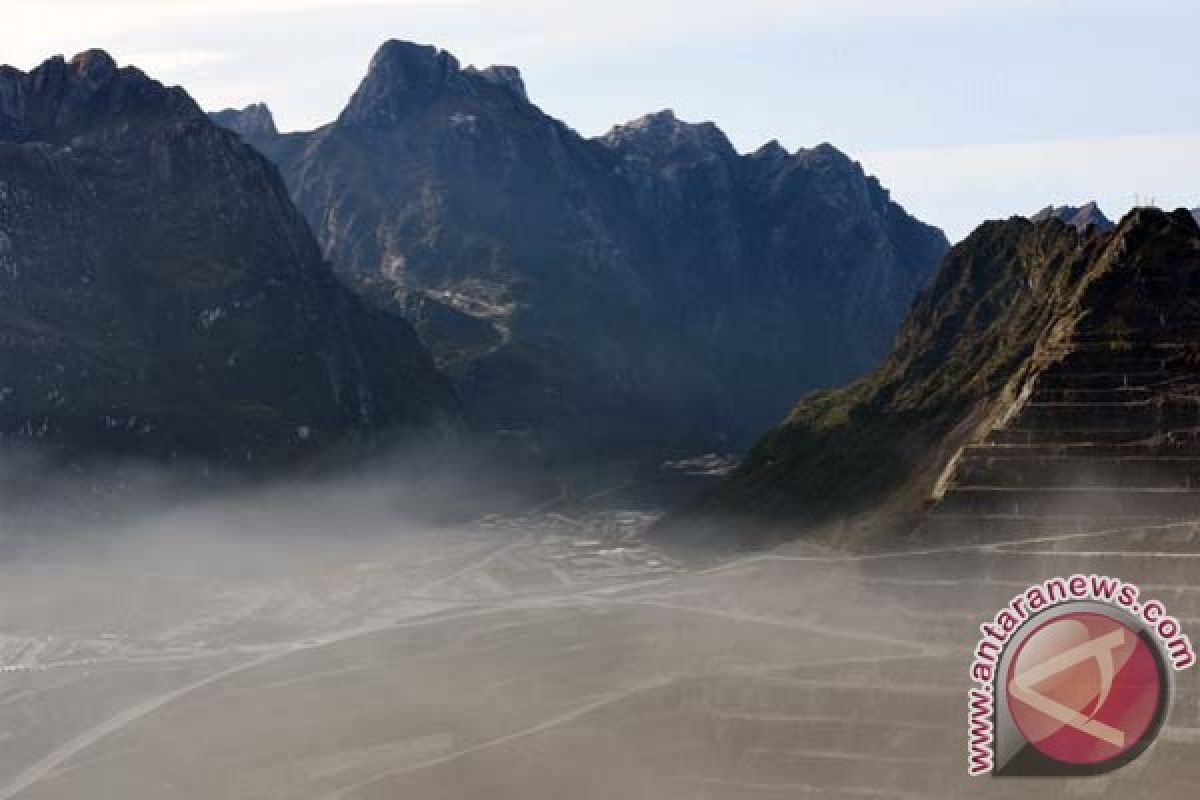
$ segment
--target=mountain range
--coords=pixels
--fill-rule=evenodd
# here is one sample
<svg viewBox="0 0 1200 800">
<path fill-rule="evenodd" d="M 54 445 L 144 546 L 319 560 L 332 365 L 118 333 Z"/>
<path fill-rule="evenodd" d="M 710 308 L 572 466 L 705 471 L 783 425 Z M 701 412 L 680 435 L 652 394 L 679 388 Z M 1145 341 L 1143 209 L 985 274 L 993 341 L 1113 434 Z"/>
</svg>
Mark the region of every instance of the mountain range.
<svg viewBox="0 0 1200 800">
<path fill-rule="evenodd" d="M 920 507 L 950 460 L 1019 404 L 1020 389 L 1045 360 L 1046 347 L 1099 309 L 1139 303 L 1138 265 L 1185 259 L 1200 239 L 1194 213 L 1138 209 L 1115 227 L 1096 206 L 1047 208 L 1033 217 L 987 223 L 949 252 L 943 235 L 906 214 L 861 167 L 830 145 L 790 152 L 775 141 L 743 155 L 713 123 L 687 124 L 668 111 L 651 114 L 589 140 L 539 110 L 515 67 L 464 68 L 446 51 L 392 40 L 378 50 L 361 85 L 337 120 L 313 132 L 280 134 L 265 104 L 206 115 L 181 88 L 165 86 L 98 50 L 49 60 L 29 73 L 3 66 L 0 77 L 0 435 L 75 452 L 133 454 L 245 464 L 289 464 L 350 442 L 373 444 L 406 434 L 455 439 L 466 423 L 539 452 L 636 457 L 741 445 L 775 424 L 735 472 L 684 514 L 818 521 L 857 510 Z M 869 370 L 893 346 L 873 372 L 841 389 L 825 389 Z"/>
<path fill-rule="evenodd" d="M 275 162 L 338 275 L 373 305 L 407 318 L 459 392 L 471 422 L 481 430 L 513 436 L 540 450 L 629 454 L 739 447 L 780 418 L 798 393 L 854 378 L 884 354 L 909 305 L 948 247 L 943 234 L 909 216 L 863 168 L 830 145 L 790 152 L 775 141 L 742 155 L 714 124 L 688 124 L 666 110 L 614 128 L 602 137 L 587 139 L 533 105 L 517 68 L 464 68 L 451 54 L 431 47 L 390 40 L 373 56 L 367 74 L 337 119 L 313 132 L 279 134 L 264 105 L 212 115 Z"/>
<path fill-rule="evenodd" d="M 453 435 L 459 426 L 459 402 L 406 322 L 369 306 L 337 280 L 272 164 L 236 135 L 214 124 L 182 89 L 165 87 L 132 67 L 119 68 L 105 52 L 88 50 L 72 59 L 52 58 L 28 73 L 0 66 L 0 388 L 0 432 L 6 440 L 36 442 L 73 452 L 131 454 L 203 459 L 232 464 L 291 462 L 345 440 L 370 440 L 384 432 Z"/>
</svg>

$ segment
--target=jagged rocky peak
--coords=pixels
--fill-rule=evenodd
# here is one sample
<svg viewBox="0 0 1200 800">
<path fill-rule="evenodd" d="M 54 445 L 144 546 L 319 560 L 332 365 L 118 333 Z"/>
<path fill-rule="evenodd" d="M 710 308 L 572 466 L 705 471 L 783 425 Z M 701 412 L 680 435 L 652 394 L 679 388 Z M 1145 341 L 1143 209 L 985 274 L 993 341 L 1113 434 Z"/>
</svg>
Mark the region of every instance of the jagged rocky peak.
<svg viewBox="0 0 1200 800">
<path fill-rule="evenodd" d="M 78 54 L 72 58 L 70 64 L 83 83 L 94 89 L 101 86 L 116 76 L 118 70 L 116 63 L 108 53 L 99 49 L 91 49 Z"/>
<path fill-rule="evenodd" d="M 790 154 L 777 140 L 768 143 L 747 157 L 748 163 L 754 167 L 754 173 L 771 179 L 788 174 L 824 176 L 827 180 L 845 180 L 857 185 L 864 182 L 879 193 L 880 199 L 889 199 L 890 195 L 875 178 L 867 175 L 861 164 L 831 144 L 823 143 L 811 148 L 801 148 Z"/>
<path fill-rule="evenodd" d="M 811 191 L 821 196 L 834 207 L 840 208 L 842 214 L 852 215 L 869 210 L 886 217 L 898 212 L 907 218 L 906 213 L 892 202 L 890 193 L 876 177 L 867 174 L 863 165 L 830 143 L 822 143 L 814 147 L 799 149 L 787 158 L 749 159 L 750 163 L 758 168 L 753 172 L 768 185 L 775 185 L 777 191 Z M 945 239 L 939 230 L 938 238 Z"/>
<path fill-rule="evenodd" d="M 272 114 L 268 106 L 264 103 L 255 103 L 240 109 L 229 108 L 219 111 L 209 113 L 210 119 L 220 126 L 236 132 L 244 138 L 251 141 L 263 137 L 273 137 L 279 134 Z"/>
<path fill-rule="evenodd" d="M 830 143 L 825 142 L 811 148 L 801 148 L 794 154 L 797 160 L 811 164 L 827 164 L 850 165 L 856 168 L 857 172 L 863 172 L 860 165 L 845 153 Z"/>
<path fill-rule="evenodd" d="M 1093 201 L 1079 207 L 1067 206 L 1048 206 L 1031 217 L 1033 222 L 1041 222 L 1051 219 L 1057 219 L 1083 232 L 1093 225 L 1103 231 L 1111 230 L 1114 226 L 1113 222 L 1102 212 L 1097 203 Z"/>
<path fill-rule="evenodd" d="M 645 115 L 625 124 L 614 127 L 599 140 L 604 144 L 617 152 L 655 163 L 684 160 L 703 160 L 709 158 L 734 158 L 737 154 L 726 135 L 713 122 L 691 123 L 679 119 L 672 109 Z"/>
<path fill-rule="evenodd" d="M 436 83 L 445 76 L 459 71 L 459 63 L 453 54 L 434 46 L 393 39 L 383 43 L 372 57 L 366 78 L 367 82 L 374 78 L 386 78 L 398 81 L 400 88 Z"/>
<path fill-rule="evenodd" d="M 166 87 L 132 67 L 119 68 L 113 58 L 102 50 L 94 49 L 80 53 L 68 61 L 61 56 L 52 57 L 27 74 L 10 66 L 0 67 L 0 139 L 11 141 L 38 141 L 64 143 L 81 134 L 103 128 L 110 123 L 135 115 L 144 122 L 200 118 L 203 113 L 186 92 L 177 87 Z"/>
<path fill-rule="evenodd" d="M 397 40 L 389 40 L 380 47 L 372 58 L 367 73 L 339 118 L 339 125 L 388 126 L 396 123 L 438 96 L 462 74 L 458 60 L 450 53 L 436 47 Z"/>
<path fill-rule="evenodd" d="M 833 157 L 843 159 L 849 158 L 844 152 L 829 142 L 823 142 L 811 148 L 802 149 L 799 153 L 809 153 L 816 156 L 827 157 Z"/>
<path fill-rule="evenodd" d="M 780 143 L 778 139 L 772 139 L 751 154 L 751 158 L 757 161 L 772 163 L 776 163 L 791 157 L 789 151 Z"/>
<path fill-rule="evenodd" d="M 519 69 L 515 66 L 503 65 L 493 65 L 481 70 L 472 66 L 463 71 L 467 74 L 478 76 L 491 83 L 507 88 L 515 94 L 522 100 L 528 101 L 527 89 Z"/>
<path fill-rule="evenodd" d="M 478 69 L 474 67 L 460 68 L 460 63 L 454 55 L 437 47 L 390 39 L 380 47 L 372 58 L 367 74 L 338 119 L 338 125 L 354 127 L 393 128 L 428 108 L 439 98 L 451 96 L 456 104 L 475 107 L 481 103 L 495 105 L 496 98 L 507 97 L 521 105 L 528 103 L 526 87 L 517 67 L 499 65 Z M 506 108 L 506 101 L 501 101 L 496 108 Z M 503 93 L 497 93 L 492 87 L 503 89 Z"/>
<path fill-rule="evenodd" d="M 1169 212 L 1153 207 L 1134 208 L 1114 227 L 1115 249 L 1116 258 L 1126 265 L 1131 263 L 1130 256 L 1139 252 L 1151 253 L 1158 261 L 1171 260 L 1163 257 L 1163 253 L 1171 253 L 1182 269 L 1183 262 L 1200 265 L 1200 257 L 1194 252 L 1200 230 L 1200 224 L 1189 209 L 1182 208 Z M 1187 244 L 1180 253 L 1170 249 L 1170 244 L 1184 240 Z"/>
</svg>

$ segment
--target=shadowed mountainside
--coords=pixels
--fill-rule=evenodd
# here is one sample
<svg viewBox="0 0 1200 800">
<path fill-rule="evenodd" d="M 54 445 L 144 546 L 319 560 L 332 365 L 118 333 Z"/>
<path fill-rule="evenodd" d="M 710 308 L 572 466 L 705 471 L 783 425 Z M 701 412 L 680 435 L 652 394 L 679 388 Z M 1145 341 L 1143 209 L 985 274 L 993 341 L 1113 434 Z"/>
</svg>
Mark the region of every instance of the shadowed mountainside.
<svg viewBox="0 0 1200 800">
<path fill-rule="evenodd" d="M 0 431 L 7 438 L 62 446 L 70 451 L 197 457 L 231 463 L 287 461 L 351 437 L 388 429 L 407 431 L 450 430 L 456 426 L 457 401 L 407 323 L 370 308 L 336 280 L 272 165 L 235 135 L 213 124 L 182 89 L 165 87 L 133 68 L 119 68 L 106 53 L 89 50 L 70 61 L 55 57 L 28 73 L 0 66 L 0 358 L 6 367 L 0 383 Z"/>
<path fill-rule="evenodd" d="M 858 165 L 829 145 L 790 153 L 775 142 L 742 156 L 711 122 L 693 126 L 664 111 L 616 128 L 600 139 L 587 140 L 534 106 L 515 67 L 462 68 L 452 55 L 434 48 L 390 40 L 377 51 L 366 76 L 338 120 L 312 133 L 273 135 L 255 108 L 249 120 L 225 113 L 217 117 L 275 160 L 341 277 L 380 306 L 403 311 L 458 387 L 471 416 L 483 430 L 525 434 L 533 443 L 594 454 L 737 446 L 777 420 L 798 393 L 858 376 L 882 356 L 903 314 L 947 247 L 942 233 L 911 218 Z"/>
<path fill-rule="evenodd" d="M 1200 277 L 1200 227 L 1189 213 L 1140 209 L 1127 216 L 1114 232 L 1080 231 L 1056 218 L 1037 223 L 1020 218 L 984 224 L 949 254 L 932 285 L 921 295 L 886 361 L 867 377 L 844 388 L 808 395 L 782 424 L 762 439 L 735 474 L 668 526 L 673 531 L 706 517 L 755 520 L 767 529 L 810 525 L 865 511 L 914 512 L 930 503 L 940 478 L 964 445 L 980 442 L 1027 406 L 1034 378 L 1051 366 L 1088 357 L 1117 362 L 1156 346 L 1145 332 L 1162 326 L 1186 326 L 1195 315 L 1194 297 Z M 1161 368 L 1181 374 L 1196 372 L 1185 351 L 1173 356 Z M 1097 339 L 1085 333 L 1104 334 L 1102 355 L 1089 354 Z M 1158 394 L 1146 400 L 1148 410 L 1162 409 L 1165 401 Z M 1104 410 L 1090 405 L 1084 413 L 1097 414 Z"/>
</svg>

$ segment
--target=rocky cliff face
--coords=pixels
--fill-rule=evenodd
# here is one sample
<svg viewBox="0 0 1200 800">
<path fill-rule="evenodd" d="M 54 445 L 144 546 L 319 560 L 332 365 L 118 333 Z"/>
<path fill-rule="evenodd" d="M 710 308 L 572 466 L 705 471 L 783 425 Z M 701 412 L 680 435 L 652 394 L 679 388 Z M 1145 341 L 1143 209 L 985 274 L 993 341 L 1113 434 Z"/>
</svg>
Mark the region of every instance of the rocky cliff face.
<svg viewBox="0 0 1200 800">
<path fill-rule="evenodd" d="M 951 252 L 901 330 L 894 349 L 879 369 L 848 387 L 805 397 L 782 426 L 766 436 L 732 477 L 679 521 L 700 519 L 705 514 L 812 523 L 865 510 L 918 511 L 944 495 L 947 507 L 1008 514 L 1040 507 L 1027 496 L 1030 486 L 977 486 L 972 483 L 980 469 L 1023 479 L 1052 470 L 1038 461 L 1048 454 L 1061 461 L 1097 446 L 1172 447 L 1192 440 L 1171 435 L 1171 430 L 1195 428 L 1197 371 L 1192 353 L 1200 312 L 1195 296 L 1200 284 L 1200 228 L 1187 210 L 1169 214 L 1144 208 L 1130 214 L 1114 231 L 1080 230 L 1053 218 L 1036 223 L 1023 219 L 986 223 Z M 1068 465 L 1071 481 L 1095 477 L 1095 464 L 1085 460 Z M 1070 507 L 1072 486 L 1058 486 L 1050 504 L 1061 511 Z M 990 462 L 1005 454 L 1030 461 L 1007 473 Z M 1018 444 L 1030 453 L 993 449 Z M 1113 486 L 1131 487 L 1129 474 Z M 1084 450 L 1052 452 L 1058 445 Z"/>
<path fill-rule="evenodd" d="M 278 135 L 273 116 L 266 104 L 259 103 L 247 106 L 242 109 L 227 109 L 209 114 L 211 120 L 220 126 L 234 131 L 248 141 L 269 140 Z"/>
<path fill-rule="evenodd" d="M 253 139 L 279 166 L 336 270 L 377 305 L 403 309 L 443 367 L 453 375 L 474 419 L 485 429 L 530 432 L 545 443 L 624 450 L 735 445 L 780 417 L 795 393 L 858 375 L 882 355 L 907 306 L 947 246 L 941 233 L 912 219 L 856 164 L 830 146 L 790 154 L 776 143 L 741 156 L 713 124 L 688 125 L 666 111 L 617 128 L 599 140 L 586 140 L 530 103 L 515 68 L 463 69 L 448 52 L 390 41 L 378 51 L 363 82 L 337 121 L 315 132 Z"/>
<path fill-rule="evenodd" d="M 27 74 L 5 66 L 0 72 L 0 433 L 81 451 L 199 457 L 235 463 L 288 461 L 341 440 L 390 428 L 412 431 L 453 424 L 456 401 L 408 325 L 368 307 L 335 279 L 273 166 L 235 135 L 211 123 L 182 89 L 165 87 L 132 68 L 118 69 L 108 54 L 91 50 L 68 62 L 56 57 Z"/>
</svg>

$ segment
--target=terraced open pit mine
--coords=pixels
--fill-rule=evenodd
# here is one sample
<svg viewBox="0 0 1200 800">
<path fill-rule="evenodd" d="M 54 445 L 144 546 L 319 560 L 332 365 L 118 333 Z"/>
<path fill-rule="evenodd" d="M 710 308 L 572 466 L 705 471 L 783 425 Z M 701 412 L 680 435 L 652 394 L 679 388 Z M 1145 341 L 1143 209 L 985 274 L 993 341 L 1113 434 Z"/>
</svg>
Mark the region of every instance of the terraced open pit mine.
<svg viewBox="0 0 1200 800">
<path fill-rule="evenodd" d="M 966 446 L 951 468 L 944 493 L 925 528 L 961 541 L 961 537 L 1037 531 L 1069 532 L 1113 528 L 1131 533 L 1141 527 L 1200 516 L 1200 373 L 1196 369 L 1194 332 L 1167 329 L 1119 339 L 1096 332 L 1079 332 L 1045 370 L 1035 373 L 1021 393 L 1021 400 L 982 443 Z"/>
</svg>

